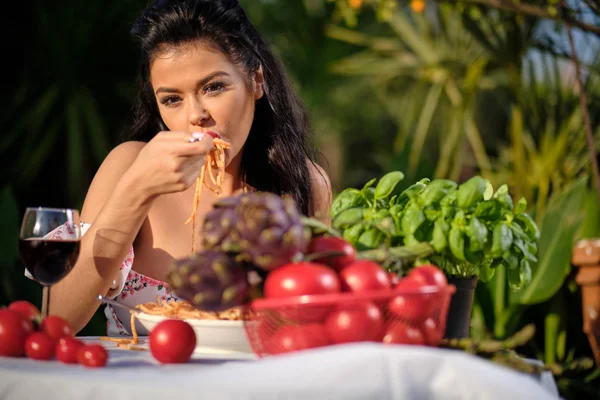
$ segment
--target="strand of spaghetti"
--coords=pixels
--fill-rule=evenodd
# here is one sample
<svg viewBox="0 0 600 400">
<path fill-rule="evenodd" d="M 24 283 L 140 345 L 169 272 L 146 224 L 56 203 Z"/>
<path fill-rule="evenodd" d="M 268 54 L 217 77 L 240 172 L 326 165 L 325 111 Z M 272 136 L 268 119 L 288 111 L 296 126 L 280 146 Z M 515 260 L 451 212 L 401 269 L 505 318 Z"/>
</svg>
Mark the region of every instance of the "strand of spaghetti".
<svg viewBox="0 0 600 400">
<path fill-rule="evenodd" d="M 192 253 L 195 252 L 195 246 L 196 224 L 196 219 L 197 209 L 198 209 L 203 188 L 204 185 L 202 183 L 204 179 L 206 168 L 206 163 L 201 169 L 200 175 L 197 180 L 192 213 L 186 222 L 187 225 L 192 219 L 192 236 L 191 240 L 192 244 L 191 249 Z"/>
</svg>

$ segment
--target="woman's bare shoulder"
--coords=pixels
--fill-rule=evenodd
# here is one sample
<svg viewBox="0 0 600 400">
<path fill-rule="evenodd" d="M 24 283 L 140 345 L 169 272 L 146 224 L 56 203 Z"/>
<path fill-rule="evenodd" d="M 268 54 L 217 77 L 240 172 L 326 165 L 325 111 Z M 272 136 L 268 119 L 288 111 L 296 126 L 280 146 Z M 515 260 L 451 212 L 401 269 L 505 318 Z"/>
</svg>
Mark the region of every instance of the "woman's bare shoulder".
<svg viewBox="0 0 600 400">
<path fill-rule="evenodd" d="M 324 168 L 311 160 L 307 160 L 307 163 L 310 175 L 312 190 L 311 199 L 314 216 L 325 221 L 328 221 L 329 210 L 332 200 L 332 186 L 328 175 Z"/>
<path fill-rule="evenodd" d="M 106 157 L 96 173 L 88 190 L 81 215 L 82 220 L 92 222 L 116 186 L 119 181 L 130 167 L 146 144 L 145 142 L 129 141 L 116 146 Z"/>
</svg>

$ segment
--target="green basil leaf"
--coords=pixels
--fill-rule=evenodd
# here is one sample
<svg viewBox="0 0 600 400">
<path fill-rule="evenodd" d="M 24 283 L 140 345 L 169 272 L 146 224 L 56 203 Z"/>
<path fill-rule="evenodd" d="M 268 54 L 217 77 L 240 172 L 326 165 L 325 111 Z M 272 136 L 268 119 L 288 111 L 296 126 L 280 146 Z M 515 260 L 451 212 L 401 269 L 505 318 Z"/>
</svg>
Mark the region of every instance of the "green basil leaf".
<svg viewBox="0 0 600 400">
<path fill-rule="evenodd" d="M 514 268 L 516 269 L 509 269 L 507 272 L 508 277 L 508 281 L 510 289 L 514 291 L 518 290 L 522 287 L 520 269 L 518 268 Z"/>
<path fill-rule="evenodd" d="M 532 274 L 530 265 L 527 260 L 523 259 L 520 263 L 520 267 L 508 271 L 509 284 L 510 290 L 516 291 L 521 289 L 530 283 Z"/>
<path fill-rule="evenodd" d="M 463 210 L 458 210 L 455 215 L 452 222 L 454 226 L 455 225 L 460 226 L 465 226 L 466 224 L 467 223 L 465 214 Z"/>
<path fill-rule="evenodd" d="M 467 261 L 471 264 L 476 265 L 480 265 L 484 260 L 484 253 L 481 251 L 473 251 L 470 249 L 469 238 L 467 237 L 466 239 L 464 251 L 465 257 Z"/>
<path fill-rule="evenodd" d="M 365 225 L 360 223 L 350 227 L 343 232 L 343 238 L 347 241 L 354 245 L 358 242 L 358 239 L 365 228 Z"/>
<path fill-rule="evenodd" d="M 498 222 L 494 227 L 492 239 L 492 246 L 490 250 L 490 256 L 496 258 L 494 257 L 499 257 L 509 249 L 513 242 L 513 233 L 505 222 Z"/>
<path fill-rule="evenodd" d="M 508 191 L 508 187 L 505 183 L 504 185 L 500 186 L 494 195 L 493 198 L 497 199 L 503 207 L 504 209 L 512 211 L 514 207 L 514 203 L 512 198 Z"/>
<path fill-rule="evenodd" d="M 364 209 L 361 207 L 352 207 L 344 210 L 336 216 L 332 222 L 332 226 L 336 229 L 347 228 L 362 221 L 364 216 Z"/>
<path fill-rule="evenodd" d="M 419 227 L 426 219 L 424 214 L 421 210 L 417 209 L 406 209 L 401 222 L 402 227 L 402 231 L 407 235 L 413 235 Z"/>
<path fill-rule="evenodd" d="M 458 191 L 456 197 L 458 206 L 463 209 L 467 209 L 474 206 L 483 200 L 484 193 L 486 189 L 486 182 L 481 176 L 475 176 L 470 179 L 459 186 Z"/>
<path fill-rule="evenodd" d="M 449 242 L 449 246 L 452 253 L 458 260 L 466 261 L 466 256 L 465 258 L 464 251 L 465 241 L 463 232 L 461 231 L 459 227 L 454 226 L 450 230 L 448 237 Z"/>
<path fill-rule="evenodd" d="M 469 239 L 469 249 L 473 252 L 483 249 L 485 244 L 487 240 L 488 229 L 486 228 L 485 224 L 480 221 L 473 215 L 469 224 L 468 228 L 466 232 Z"/>
<path fill-rule="evenodd" d="M 440 219 L 435 221 L 432 235 L 432 239 L 430 243 L 434 249 L 438 252 L 442 252 L 448 245 L 448 239 L 447 239 L 450 229 L 450 224 L 444 220 Z"/>
<path fill-rule="evenodd" d="M 441 211 L 439 210 L 434 209 L 430 208 L 428 208 L 424 210 L 424 212 L 426 219 L 432 222 L 436 221 L 441 215 Z"/>
<path fill-rule="evenodd" d="M 533 241 L 537 241 L 540 237 L 540 233 L 537 225 L 533 219 L 529 215 L 525 213 L 520 213 L 515 216 L 515 220 L 521 224 L 525 230 L 525 231 L 529 238 Z"/>
<path fill-rule="evenodd" d="M 488 282 L 492 279 L 495 274 L 496 269 L 491 263 L 487 262 L 480 265 L 479 274 L 479 280 L 483 282 Z"/>
<path fill-rule="evenodd" d="M 445 206 L 454 206 L 456 201 L 457 191 L 456 189 L 452 189 L 454 190 L 449 190 L 447 194 L 441 199 L 440 204 L 442 207 Z"/>
<path fill-rule="evenodd" d="M 348 188 L 343 191 L 337 195 L 332 204 L 330 208 L 330 215 L 333 220 L 341 211 L 359 204 L 361 198 L 359 190 L 352 188 Z"/>
<path fill-rule="evenodd" d="M 443 198 L 445 197 L 450 190 L 456 188 L 457 184 L 453 181 L 442 179 L 436 179 L 426 186 L 426 188 L 420 193 L 420 197 L 422 201 L 424 206 L 428 206 L 432 204 L 437 203 Z"/>
<path fill-rule="evenodd" d="M 384 218 L 377 221 L 373 223 L 373 226 L 379 230 L 383 233 L 389 236 L 394 236 L 398 235 L 398 231 L 394 221 L 392 217 L 388 216 Z"/>
<path fill-rule="evenodd" d="M 399 171 L 394 171 L 384 175 L 380 180 L 377 185 L 375 189 L 375 199 L 387 198 L 391 194 L 398 183 L 404 178 L 404 174 Z"/>
<path fill-rule="evenodd" d="M 520 264 L 520 269 L 521 287 L 527 286 L 531 281 L 532 277 L 532 273 L 530 264 L 527 260 L 523 259 Z"/>
<path fill-rule="evenodd" d="M 382 243 L 383 235 L 377 229 L 371 228 L 363 232 L 359 237 L 357 242 L 359 246 L 362 246 L 371 249 L 377 248 Z"/>
<path fill-rule="evenodd" d="M 536 262 L 537 262 L 537 258 L 530 252 L 530 248 L 529 247 L 525 241 L 518 237 L 515 237 L 513 241 L 513 245 L 519 249 L 525 258 L 531 261 Z"/>
<path fill-rule="evenodd" d="M 485 180 L 486 186 L 483 196 L 484 201 L 486 201 L 492 198 L 494 191 L 492 183 L 488 180 L 487 179 Z"/>
<path fill-rule="evenodd" d="M 441 217 L 447 220 L 451 220 L 455 217 L 456 211 L 457 210 L 453 207 L 448 205 L 442 205 L 441 208 Z"/>
<path fill-rule="evenodd" d="M 479 218 L 486 221 L 496 221 L 500 219 L 502 208 L 499 202 L 495 199 L 490 199 L 492 200 L 485 201 L 478 204 L 475 211 L 475 215 Z"/>
<path fill-rule="evenodd" d="M 407 246 L 423 243 L 417 239 L 412 235 L 408 235 L 404 237 L 404 245 Z"/>
<path fill-rule="evenodd" d="M 507 251 L 504 255 L 502 264 L 509 270 L 516 269 L 519 267 L 519 258 L 512 252 Z"/>
<path fill-rule="evenodd" d="M 514 211 L 518 214 L 522 214 L 526 212 L 527 210 L 527 201 L 525 197 L 521 197 L 517 203 L 516 210 Z"/>
<path fill-rule="evenodd" d="M 408 201 L 419 194 L 427 186 L 422 183 L 417 183 L 412 185 L 403 191 L 398 197 L 396 201 L 396 204 L 401 206 L 405 205 Z"/>
<path fill-rule="evenodd" d="M 369 180 L 363 187 L 361 191 L 364 192 L 366 192 L 367 189 L 373 186 L 377 179 L 376 178 L 372 178 L 374 179 Z"/>
</svg>

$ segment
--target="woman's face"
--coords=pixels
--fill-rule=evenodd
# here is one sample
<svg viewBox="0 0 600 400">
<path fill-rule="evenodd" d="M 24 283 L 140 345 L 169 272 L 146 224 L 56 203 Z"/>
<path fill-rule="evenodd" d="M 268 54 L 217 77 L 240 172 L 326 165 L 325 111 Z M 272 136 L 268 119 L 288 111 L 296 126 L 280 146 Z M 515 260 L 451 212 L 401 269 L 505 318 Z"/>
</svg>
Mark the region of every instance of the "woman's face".
<svg viewBox="0 0 600 400">
<path fill-rule="evenodd" d="M 160 114 L 167 127 L 172 131 L 202 132 L 213 131 L 219 134 L 221 138 L 231 144 L 231 148 L 228 152 L 226 161 L 228 165 L 239 156 L 248 136 L 254 117 L 255 101 L 263 95 L 262 86 L 262 72 L 255 73 L 249 86 L 247 75 L 224 55 L 199 41 L 182 46 L 166 48 L 155 57 L 150 66 L 150 81 L 155 94 Z"/>
</svg>

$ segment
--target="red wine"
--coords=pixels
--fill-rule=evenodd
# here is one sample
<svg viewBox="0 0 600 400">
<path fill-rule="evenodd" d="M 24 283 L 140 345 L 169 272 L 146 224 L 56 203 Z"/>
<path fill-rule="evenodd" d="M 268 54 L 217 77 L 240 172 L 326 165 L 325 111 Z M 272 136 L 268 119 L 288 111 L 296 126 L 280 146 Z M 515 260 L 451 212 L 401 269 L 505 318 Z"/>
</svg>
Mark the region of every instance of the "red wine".
<svg viewBox="0 0 600 400">
<path fill-rule="evenodd" d="M 80 249 L 80 241 L 63 241 L 51 240 L 29 239 L 20 239 L 19 248 L 20 257 L 22 261 L 35 280 L 44 285 L 53 285 L 59 281 L 70 272 L 78 258 Z"/>
</svg>

